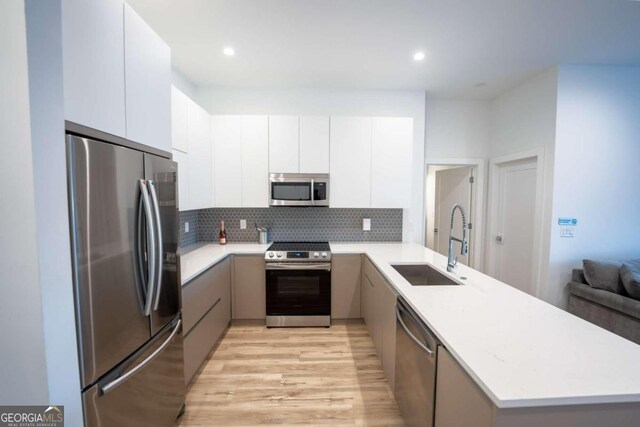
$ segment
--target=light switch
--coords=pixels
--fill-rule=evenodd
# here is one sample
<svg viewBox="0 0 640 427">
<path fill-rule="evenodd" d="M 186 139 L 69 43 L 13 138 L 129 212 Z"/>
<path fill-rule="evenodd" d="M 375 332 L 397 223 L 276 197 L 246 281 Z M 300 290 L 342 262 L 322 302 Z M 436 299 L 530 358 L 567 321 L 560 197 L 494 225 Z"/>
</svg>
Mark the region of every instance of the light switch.
<svg viewBox="0 0 640 427">
<path fill-rule="evenodd" d="M 363 218 L 363 231 L 370 231 L 371 229 L 371 219 L 369 218 Z"/>
<path fill-rule="evenodd" d="M 189 227 L 189 222 L 186 222 L 184 223 L 185 233 L 188 233 L 190 228 Z"/>
<path fill-rule="evenodd" d="M 560 230 L 560 237 L 567 238 L 573 238 L 575 235 L 575 228 L 577 227 L 571 227 L 561 227 Z"/>
<path fill-rule="evenodd" d="M 241 219 L 240 222 L 240 229 L 246 229 L 247 225 L 246 223 L 246 219 Z"/>
</svg>

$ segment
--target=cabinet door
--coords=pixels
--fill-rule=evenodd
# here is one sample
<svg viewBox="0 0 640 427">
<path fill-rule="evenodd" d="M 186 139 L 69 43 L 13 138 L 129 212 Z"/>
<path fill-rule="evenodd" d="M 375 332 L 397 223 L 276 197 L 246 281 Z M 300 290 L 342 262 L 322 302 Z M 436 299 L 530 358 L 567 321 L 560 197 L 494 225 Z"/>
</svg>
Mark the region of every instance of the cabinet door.
<svg viewBox="0 0 640 427">
<path fill-rule="evenodd" d="M 373 118 L 371 172 L 371 208 L 404 208 L 409 207 L 410 203 L 412 183 L 411 171 L 412 167 L 413 119 L 409 118 Z"/>
<path fill-rule="evenodd" d="M 332 117 L 330 133 L 330 203 L 331 207 L 348 208 L 368 208 L 371 204 L 371 149 L 372 119 L 357 117 Z"/>
<path fill-rule="evenodd" d="M 233 262 L 233 319 L 266 319 L 266 293 L 265 284 L 266 278 L 264 257 L 260 255 L 254 255 L 250 256 L 235 256 Z"/>
<path fill-rule="evenodd" d="M 331 296 L 331 315 L 332 319 L 344 319 L 361 318 L 361 304 L 362 260 L 361 255 L 335 255 L 332 257 L 331 284 L 332 289 Z"/>
<path fill-rule="evenodd" d="M 166 151 L 171 151 L 171 51 L 168 46 L 153 30 L 131 7 L 125 3 L 124 8 L 124 30 L 125 64 L 126 134 L 128 139 Z"/>
<path fill-rule="evenodd" d="M 329 117 L 317 116 L 304 116 L 299 118 L 299 160 L 300 162 L 299 167 L 300 173 L 329 173 Z"/>
<path fill-rule="evenodd" d="M 103 0 L 97 1 L 75 0 L 62 0 L 62 28 L 65 119 L 86 126 L 122 137 L 126 137 L 125 117 L 124 35 L 123 0 Z"/>
<path fill-rule="evenodd" d="M 384 371 L 392 391 L 395 389 L 395 368 L 396 328 L 396 302 L 397 298 L 395 294 L 386 282 L 377 289 L 380 294 L 380 313 L 381 323 L 382 345 L 382 362 Z"/>
<path fill-rule="evenodd" d="M 203 109 L 190 100 L 188 107 L 188 131 L 189 151 L 188 156 L 189 162 L 189 201 L 192 209 L 199 209 L 210 208 L 214 206 L 214 195 L 212 179 L 212 156 L 211 123 L 210 115 Z"/>
<path fill-rule="evenodd" d="M 374 335 L 373 329 L 374 317 L 374 312 L 373 314 L 374 306 L 374 288 L 372 283 L 369 278 L 365 275 L 362 282 L 362 295 L 361 308 L 363 319 L 368 329 L 370 335 L 373 341 Z"/>
<path fill-rule="evenodd" d="M 176 150 L 172 150 L 173 159 L 178 165 L 178 207 L 179 211 L 185 211 L 191 209 L 189 197 L 189 181 L 188 158 L 187 154 Z"/>
<path fill-rule="evenodd" d="M 189 98 L 179 90 L 173 86 L 171 88 L 171 118 L 172 140 L 172 148 L 188 154 L 188 112 Z"/>
<path fill-rule="evenodd" d="M 215 207 L 238 207 L 242 206 L 242 119 L 238 116 L 213 116 L 214 175 L 214 179 Z"/>
<path fill-rule="evenodd" d="M 242 163 L 241 167 L 242 171 L 242 207 L 268 207 L 269 196 L 268 167 L 268 153 L 269 149 L 268 132 L 268 120 L 267 116 L 244 116 L 242 119 Z"/>
<path fill-rule="evenodd" d="M 438 347 L 437 362 L 435 412 L 435 427 L 488 427 L 493 425 L 494 407 L 492 403 L 445 348 L 441 346 Z"/>
<path fill-rule="evenodd" d="M 299 118 L 296 116 L 269 116 L 269 171 L 272 173 L 299 173 Z"/>
</svg>

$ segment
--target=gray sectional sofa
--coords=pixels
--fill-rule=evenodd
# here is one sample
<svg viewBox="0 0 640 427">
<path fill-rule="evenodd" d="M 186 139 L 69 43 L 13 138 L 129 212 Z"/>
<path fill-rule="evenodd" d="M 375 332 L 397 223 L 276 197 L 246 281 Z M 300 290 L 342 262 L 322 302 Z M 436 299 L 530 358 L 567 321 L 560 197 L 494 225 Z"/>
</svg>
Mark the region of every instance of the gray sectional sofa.
<svg viewBox="0 0 640 427">
<path fill-rule="evenodd" d="M 629 297 L 623 290 L 619 293 L 606 290 L 593 288 L 587 284 L 583 269 L 574 269 L 572 273 L 572 279 L 567 285 L 569 293 L 569 312 L 599 326 L 630 340 L 640 344 L 640 301 Z"/>
</svg>

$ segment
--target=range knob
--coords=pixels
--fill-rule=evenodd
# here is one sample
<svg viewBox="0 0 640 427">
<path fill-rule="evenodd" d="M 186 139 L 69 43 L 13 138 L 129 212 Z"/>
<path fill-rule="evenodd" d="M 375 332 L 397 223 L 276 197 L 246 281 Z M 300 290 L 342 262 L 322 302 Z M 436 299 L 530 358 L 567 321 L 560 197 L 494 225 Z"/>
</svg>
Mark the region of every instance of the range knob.
<svg viewBox="0 0 640 427">
<path fill-rule="evenodd" d="M 317 258 L 321 255 L 317 252 L 314 252 L 313 257 L 315 258 Z"/>
<path fill-rule="evenodd" d="M 272 252 L 268 252 L 268 254 L 269 258 L 273 258 L 274 257 L 274 253 Z"/>
<path fill-rule="evenodd" d="M 322 255 L 321 253 L 322 258 L 327 258 L 328 254 L 326 252 L 322 252 Z"/>
<path fill-rule="evenodd" d="M 283 253 L 281 252 L 277 252 L 276 256 L 279 258 L 281 258 L 283 255 Z"/>
</svg>

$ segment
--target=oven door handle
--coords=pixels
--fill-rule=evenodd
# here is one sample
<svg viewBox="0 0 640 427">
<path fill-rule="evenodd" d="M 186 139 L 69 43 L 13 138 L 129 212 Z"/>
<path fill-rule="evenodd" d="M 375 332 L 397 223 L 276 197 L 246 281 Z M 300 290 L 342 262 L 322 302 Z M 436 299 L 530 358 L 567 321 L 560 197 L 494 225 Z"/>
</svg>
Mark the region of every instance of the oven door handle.
<svg viewBox="0 0 640 427">
<path fill-rule="evenodd" d="M 301 262 L 299 263 L 266 263 L 266 270 L 318 270 L 331 271 L 331 263 L 307 263 Z"/>
</svg>

